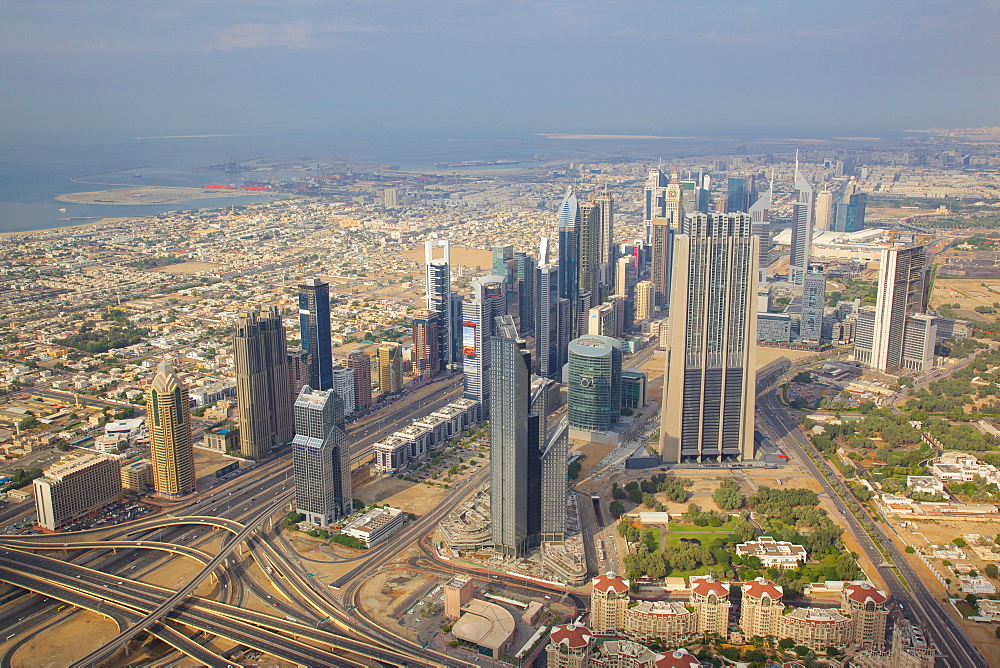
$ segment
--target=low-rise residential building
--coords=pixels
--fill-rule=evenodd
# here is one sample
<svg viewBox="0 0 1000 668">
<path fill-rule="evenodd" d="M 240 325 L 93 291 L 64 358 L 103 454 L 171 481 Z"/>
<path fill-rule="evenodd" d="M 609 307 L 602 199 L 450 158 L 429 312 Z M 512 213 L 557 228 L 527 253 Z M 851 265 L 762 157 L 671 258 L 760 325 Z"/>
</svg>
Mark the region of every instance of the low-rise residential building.
<svg viewBox="0 0 1000 668">
<path fill-rule="evenodd" d="M 121 467 L 121 479 L 123 488 L 140 493 L 153 486 L 152 470 L 151 463 L 147 460 L 139 460 L 128 463 Z"/>
<path fill-rule="evenodd" d="M 931 494 L 943 494 L 945 490 L 943 481 L 938 478 L 933 476 L 907 476 L 906 480 L 907 488 L 912 492 Z"/>
<path fill-rule="evenodd" d="M 981 478 L 986 482 L 1000 485 L 1000 473 L 995 466 L 980 462 L 975 456 L 963 452 L 949 451 L 943 453 L 940 457 L 933 459 L 928 465 L 928 469 L 933 476 L 942 481 L 952 481 L 969 482 L 974 481 L 977 476 Z"/>
<path fill-rule="evenodd" d="M 785 541 L 778 541 L 770 536 L 762 536 L 757 540 L 739 544 L 735 547 L 738 556 L 745 557 L 753 556 L 760 559 L 763 568 L 775 568 L 781 570 L 788 570 L 793 569 L 807 561 L 807 553 L 804 547 Z"/>
<path fill-rule="evenodd" d="M 401 527 L 406 520 L 407 516 L 402 510 L 387 507 L 373 509 L 345 525 L 342 529 L 342 533 L 353 536 L 364 542 L 366 546 L 370 548 L 382 542 Z"/>
</svg>

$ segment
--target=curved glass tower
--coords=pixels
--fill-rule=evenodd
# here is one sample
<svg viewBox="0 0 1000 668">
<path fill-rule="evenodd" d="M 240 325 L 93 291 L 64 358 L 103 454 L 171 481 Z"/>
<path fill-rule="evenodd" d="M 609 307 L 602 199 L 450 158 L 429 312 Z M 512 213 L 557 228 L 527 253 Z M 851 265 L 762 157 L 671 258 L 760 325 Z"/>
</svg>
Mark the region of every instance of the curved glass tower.
<svg viewBox="0 0 1000 668">
<path fill-rule="evenodd" d="M 586 335 L 571 341 L 568 348 L 568 420 L 571 428 L 592 432 L 607 432 L 615 426 L 620 418 L 622 355 L 618 340 L 603 336 Z"/>
</svg>

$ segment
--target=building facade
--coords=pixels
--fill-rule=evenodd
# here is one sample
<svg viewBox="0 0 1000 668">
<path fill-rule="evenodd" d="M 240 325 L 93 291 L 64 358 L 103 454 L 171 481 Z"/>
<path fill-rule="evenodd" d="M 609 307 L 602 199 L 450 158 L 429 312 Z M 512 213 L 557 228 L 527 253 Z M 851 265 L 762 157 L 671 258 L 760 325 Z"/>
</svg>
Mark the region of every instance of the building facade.
<svg viewBox="0 0 1000 668">
<path fill-rule="evenodd" d="M 622 353 L 617 340 L 604 336 L 587 335 L 571 341 L 569 345 L 567 411 L 570 427 L 589 432 L 608 432 L 618 423 L 621 413 L 621 377 Z"/>
<path fill-rule="evenodd" d="M 439 331 L 440 325 L 440 315 L 428 309 L 416 311 L 412 319 L 412 335 L 413 339 L 412 358 L 412 364 L 414 373 L 424 377 L 432 376 L 441 370 L 441 357 L 439 349 L 440 341 Z"/>
<path fill-rule="evenodd" d="M 426 308 L 439 314 L 438 333 L 438 341 L 439 369 L 449 368 L 456 358 L 453 342 L 455 338 L 454 323 L 458 315 L 454 311 L 454 301 L 452 297 L 450 269 L 450 240 L 426 240 L 425 245 L 425 258 Z M 443 249 L 443 255 L 439 258 L 434 258 L 434 250 L 439 247 Z"/>
<path fill-rule="evenodd" d="M 369 409 L 372 405 L 372 363 L 371 358 L 367 353 L 360 351 L 353 351 L 346 356 L 345 366 L 354 373 L 354 401 L 356 410 L 361 411 Z"/>
<path fill-rule="evenodd" d="M 263 313 L 251 312 L 240 315 L 234 340 L 235 371 L 237 380 L 238 418 L 241 454 L 245 457 L 257 460 L 265 457 L 271 449 L 287 444 L 292 439 L 292 405 L 288 397 L 289 379 L 286 338 L 280 312 L 276 306 Z"/>
<path fill-rule="evenodd" d="M 309 385 L 314 389 L 326 390 L 332 387 L 333 362 L 331 333 L 329 284 L 318 278 L 306 278 L 299 286 L 298 300 L 301 343 L 302 348 L 309 353 Z"/>
<path fill-rule="evenodd" d="M 302 389 L 294 405 L 295 433 L 292 444 L 296 511 L 305 516 L 305 522 L 326 527 L 332 525 L 336 519 L 349 515 L 352 511 L 352 495 L 348 439 L 343 429 L 343 403 L 334 390 L 313 390 L 307 386 Z"/>
<path fill-rule="evenodd" d="M 462 303 L 462 361 L 464 388 L 464 397 L 479 402 L 482 412 L 481 419 L 486 419 L 490 406 L 489 368 L 491 362 L 490 345 L 494 330 L 496 318 L 507 314 L 506 290 L 506 279 L 501 276 L 476 277 L 472 281 L 472 296 Z"/>
<path fill-rule="evenodd" d="M 675 241 L 674 283 L 668 325 L 668 345 L 661 421 L 660 454 L 665 462 L 739 460 L 752 458 L 754 453 L 756 306 L 758 263 L 758 238 L 751 234 L 751 220 L 748 214 L 698 214 L 685 218 L 685 230 Z"/>
<path fill-rule="evenodd" d="M 180 497 L 195 492 L 196 480 L 191 426 L 190 401 L 187 389 L 168 362 L 164 361 L 158 365 L 156 374 L 147 393 L 147 419 L 150 435 L 150 459 L 152 467 L 154 489 L 158 495 L 168 498 Z"/>
<path fill-rule="evenodd" d="M 379 345 L 377 349 L 377 357 L 379 386 L 382 394 L 392 394 L 400 392 L 403 388 L 402 357 L 402 348 L 400 344 L 395 342 L 387 342 Z"/>
<path fill-rule="evenodd" d="M 33 481 L 37 522 L 41 527 L 53 531 L 77 518 L 100 509 L 118 500 L 122 493 L 122 479 L 120 465 L 115 457 L 92 452 L 75 452 L 65 459 L 48 467 L 43 476 Z"/>
</svg>

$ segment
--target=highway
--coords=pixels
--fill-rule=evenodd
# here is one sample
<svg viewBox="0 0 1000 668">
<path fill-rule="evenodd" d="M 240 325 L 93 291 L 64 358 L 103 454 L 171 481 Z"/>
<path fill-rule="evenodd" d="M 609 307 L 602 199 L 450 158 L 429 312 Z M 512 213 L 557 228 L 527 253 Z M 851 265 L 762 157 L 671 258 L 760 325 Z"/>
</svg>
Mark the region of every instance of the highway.
<svg viewBox="0 0 1000 668">
<path fill-rule="evenodd" d="M 775 376 L 758 375 L 757 394 L 757 410 L 781 445 L 801 463 L 802 467 L 821 484 L 825 493 L 848 523 L 848 527 L 866 555 L 877 568 L 896 603 L 906 603 L 906 615 L 916 618 L 938 650 L 937 666 L 960 668 L 988 668 L 988 664 L 965 633 L 936 599 L 896 545 L 890 540 L 877 522 L 872 522 L 846 486 L 821 457 L 813 458 L 814 449 L 794 418 L 777 402 Z M 895 567 L 886 562 L 879 546 L 886 550 Z M 859 517 L 874 534 L 875 539 L 859 525 Z M 826 476 L 821 473 L 819 466 L 826 468 Z"/>
</svg>

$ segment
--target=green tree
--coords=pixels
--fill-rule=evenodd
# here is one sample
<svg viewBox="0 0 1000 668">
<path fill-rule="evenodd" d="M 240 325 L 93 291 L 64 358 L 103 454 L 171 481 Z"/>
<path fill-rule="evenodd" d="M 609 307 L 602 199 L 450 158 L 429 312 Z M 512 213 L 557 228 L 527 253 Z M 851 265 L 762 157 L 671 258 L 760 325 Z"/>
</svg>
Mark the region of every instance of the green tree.
<svg viewBox="0 0 1000 668">
<path fill-rule="evenodd" d="M 743 505 L 743 500 L 738 483 L 732 480 L 726 480 L 717 488 L 713 494 L 713 499 L 719 507 L 725 510 L 731 510 L 739 508 Z"/>
</svg>

